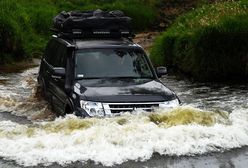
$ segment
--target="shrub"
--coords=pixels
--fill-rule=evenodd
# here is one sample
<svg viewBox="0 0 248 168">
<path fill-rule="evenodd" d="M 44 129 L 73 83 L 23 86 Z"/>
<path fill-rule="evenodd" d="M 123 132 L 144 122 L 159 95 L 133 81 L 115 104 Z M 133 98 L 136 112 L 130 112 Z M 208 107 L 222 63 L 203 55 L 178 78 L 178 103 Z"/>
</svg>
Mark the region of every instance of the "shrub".
<svg viewBox="0 0 248 168">
<path fill-rule="evenodd" d="M 203 81 L 216 81 L 239 80 L 247 81 L 248 73 L 248 58 L 247 60 L 248 52 L 248 11 L 246 3 L 248 1 L 238 2 L 231 2 L 218 3 L 210 5 L 206 5 L 187 14 L 178 18 L 172 26 L 157 39 L 151 51 L 151 58 L 155 65 L 166 65 L 168 68 L 184 74 L 191 77 L 196 80 Z"/>
</svg>

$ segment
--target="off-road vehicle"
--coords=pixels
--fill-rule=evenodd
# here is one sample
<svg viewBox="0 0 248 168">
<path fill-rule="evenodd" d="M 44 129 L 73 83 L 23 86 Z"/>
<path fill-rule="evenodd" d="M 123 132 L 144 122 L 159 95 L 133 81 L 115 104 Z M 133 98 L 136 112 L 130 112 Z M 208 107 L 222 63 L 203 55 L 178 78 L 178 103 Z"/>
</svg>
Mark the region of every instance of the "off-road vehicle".
<svg viewBox="0 0 248 168">
<path fill-rule="evenodd" d="M 155 70 L 142 47 L 132 41 L 133 34 L 130 27 L 131 18 L 124 16 L 121 11 L 105 12 L 98 10 L 97 11 L 79 12 L 63 12 L 54 19 L 54 29 L 55 33 L 47 44 L 40 66 L 38 82 L 46 99 L 50 102 L 53 109 L 57 114 L 62 115 L 73 112 L 77 115 L 85 117 L 102 116 L 106 116 L 128 111 L 140 110 L 151 111 L 155 108 L 165 108 L 179 106 L 179 100 L 175 93 L 169 89 L 157 78 L 167 73 L 166 67 L 159 67 Z"/>
</svg>

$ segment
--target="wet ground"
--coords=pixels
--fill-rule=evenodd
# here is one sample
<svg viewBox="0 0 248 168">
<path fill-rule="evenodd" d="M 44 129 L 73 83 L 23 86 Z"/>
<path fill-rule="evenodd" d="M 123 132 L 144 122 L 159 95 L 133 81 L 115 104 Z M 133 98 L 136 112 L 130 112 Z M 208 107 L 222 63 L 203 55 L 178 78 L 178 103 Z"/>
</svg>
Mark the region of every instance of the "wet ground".
<svg viewBox="0 0 248 168">
<path fill-rule="evenodd" d="M 194 83 L 184 80 L 179 80 L 172 76 L 166 77 L 161 80 L 177 93 L 183 103 L 182 107 L 166 111 L 156 110 L 153 115 L 141 112 L 134 112 L 134 114 L 125 114 L 119 117 L 103 119 L 83 119 L 77 118 L 71 115 L 61 118 L 56 119 L 46 103 L 35 95 L 36 89 L 36 77 L 38 68 L 32 68 L 22 72 L 16 73 L 0 74 L 0 167 L 8 168 L 27 167 L 42 167 L 46 166 L 51 168 L 64 167 L 105 167 L 109 166 L 116 167 L 217 167 L 247 167 L 248 163 L 248 113 L 248 85 L 216 85 L 210 84 Z"/>
</svg>

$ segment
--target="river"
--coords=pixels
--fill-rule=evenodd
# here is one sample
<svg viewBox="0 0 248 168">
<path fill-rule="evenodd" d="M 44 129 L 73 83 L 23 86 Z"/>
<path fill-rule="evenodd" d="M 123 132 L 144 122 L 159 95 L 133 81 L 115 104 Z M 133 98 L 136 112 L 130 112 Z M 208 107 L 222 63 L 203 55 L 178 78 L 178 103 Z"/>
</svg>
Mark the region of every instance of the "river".
<svg viewBox="0 0 248 168">
<path fill-rule="evenodd" d="M 36 95 L 36 79 L 38 68 L 32 68 L 19 73 L 0 74 L 0 168 L 36 167 L 49 167 L 53 168 L 64 167 L 106 167 L 110 166 L 115 167 L 176 167 L 224 167 L 247 167 L 248 163 L 248 85 L 239 85 L 195 83 L 185 80 L 180 80 L 173 76 L 168 76 L 162 79 L 163 82 L 177 93 L 183 103 L 181 107 L 169 110 L 162 110 L 158 109 L 152 114 L 137 111 L 132 114 L 123 114 L 122 116 L 102 119 L 81 119 L 69 114 L 64 118 L 56 118 L 50 110 L 46 102 Z"/>
</svg>

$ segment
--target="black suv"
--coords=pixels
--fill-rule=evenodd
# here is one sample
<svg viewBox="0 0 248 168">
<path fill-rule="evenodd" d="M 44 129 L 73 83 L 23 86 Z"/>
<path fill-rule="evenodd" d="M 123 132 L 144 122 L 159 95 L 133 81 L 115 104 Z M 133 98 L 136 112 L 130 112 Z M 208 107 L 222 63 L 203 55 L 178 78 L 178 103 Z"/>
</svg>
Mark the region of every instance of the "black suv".
<svg viewBox="0 0 248 168">
<path fill-rule="evenodd" d="M 77 115 L 82 117 L 105 116 L 116 114 L 123 112 L 139 109 L 150 111 L 156 108 L 165 108 L 179 106 L 179 100 L 174 92 L 167 88 L 158 78 L 162 75 L 166 74 L 166 68 L 160 66 L 155 71 L 149 59 L 142 48 L 127 38 L 111 39 L 75 39 L 67 40 L 54 35 L 48 43 L 43 57 L 41 62 L 38 79 L 39 86 L 41 87 L 45 97 L 50 102 L 53 109 L 57 114 L 62 115 L 73 112 Z"/>
</svg>

